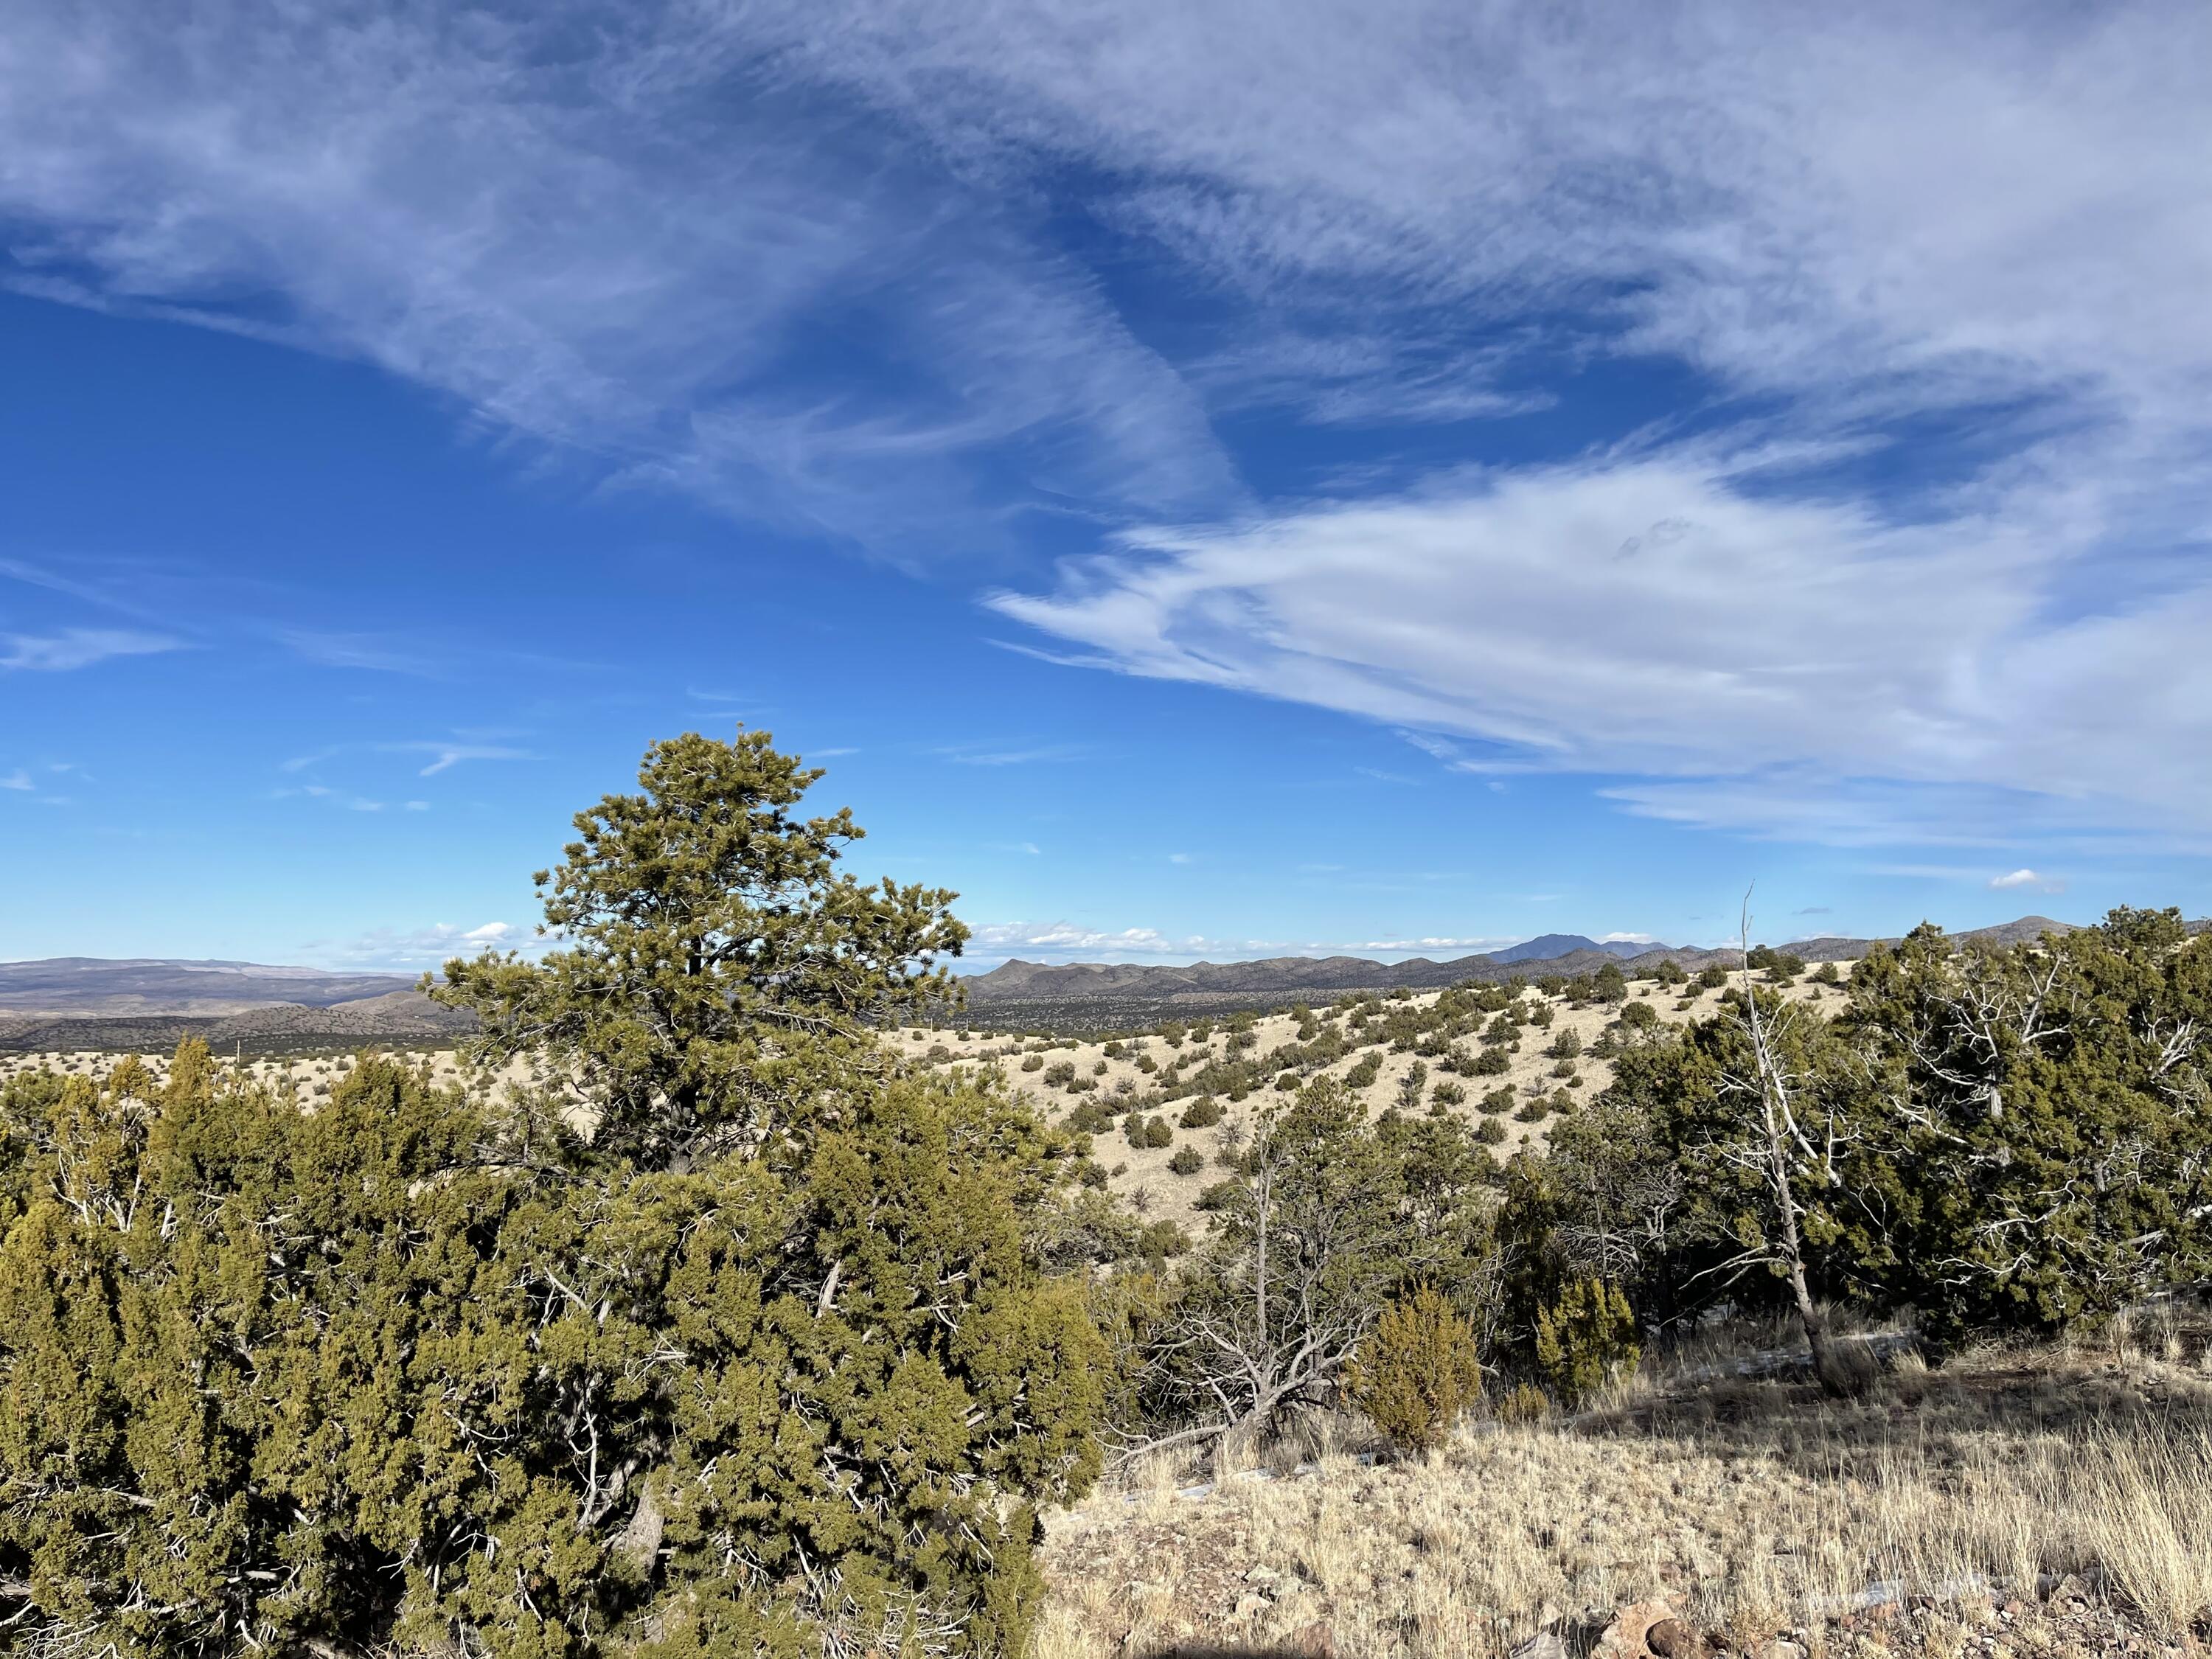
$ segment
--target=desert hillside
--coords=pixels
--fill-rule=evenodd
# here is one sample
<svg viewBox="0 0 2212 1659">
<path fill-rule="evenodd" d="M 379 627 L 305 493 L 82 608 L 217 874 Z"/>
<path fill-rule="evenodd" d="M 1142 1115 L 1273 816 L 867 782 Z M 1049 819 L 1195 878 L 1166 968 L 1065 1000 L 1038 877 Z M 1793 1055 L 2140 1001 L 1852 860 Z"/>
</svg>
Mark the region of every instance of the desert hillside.
<svg viewBox="0 0 2212 1659">
<path fill-rule="evenodd" d="M 1053 1123 L 1089 1130 L 1109 1189 L 1152 1218 L 1194 1225 L 1208 1187 L 1221 1181 L 1261 1107 L 1319 1078 L 1342 1084 L 1376 1115 L 1388 1109 L 1449 1115 L 1474 1123 L 1498 1160 L 1543 1144 L 1549 1122 L 1606 1089 L 1619 1048 L 1717 1012 L 1722 990 L 1691 981 L 1674 987 L 1632 981 L 1625 1003 L 1614 1004 L 1530 988 L 1511 996 L 1494 987 L 1480 1012 L 1468 992 L 1363 996 L 1307 1012 L 1170 1021 L 1150 1031 L 1118 1037 L 1012 1037 L 970 1027 L 901 1026 L 891 1038 L 906 1055 L 928 1066 L 990 1068 Z M 1836 986 L 1808 977 L 1783 988 L 1784 996 L 1817 1006 L 1841 995 Z M 1632 1005 L 1650 1018 L 1641 1036 L 1622 1015 Z M 1496 1032 L 1496 1022 L 1510 1009 L 1520 1016 L 1509 1036 Z M 1476 1071 L 1483 1054 L 1494 1050 L 1500 1070 Z M 1144 1145 L 1126 1128 L 1135 1114 Z"/>
</svg>

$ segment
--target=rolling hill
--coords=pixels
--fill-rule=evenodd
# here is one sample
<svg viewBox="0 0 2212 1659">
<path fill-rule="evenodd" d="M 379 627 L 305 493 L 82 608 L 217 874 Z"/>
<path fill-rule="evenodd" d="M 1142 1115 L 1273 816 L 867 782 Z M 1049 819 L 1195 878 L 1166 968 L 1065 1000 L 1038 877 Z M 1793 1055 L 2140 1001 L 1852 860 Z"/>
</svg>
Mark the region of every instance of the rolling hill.
<svg viewBox="0 0 2212 1659">
<path fill-rule="evenodd" d="M 218 1049 L 258 1054 L 395 1042 L 447 1044 L 474 1028 L 472 1017 L 437 1006 L 418 991 L 411 976 L 385 973 L 352 973 L 227 961 L 69 958 L 0 963 L 0 1050 L 164 1050 L 186 1036 L 199 1035 Z"/>
<path fill-rule="evenodd" d="M 1278 957 L 1242 962 L 1179 965 L 1118 963 L 1043 964 L 1016 959 L 963 980 L 971 1021 L 990 1026 L 1088 1029 L 1147 1024 L 1166 1018 L 1217 1014 L 1395 988 L 1435 989 L 1466 981 L 1559 975 L 1573 978 L 1615 961 L 1632 972 L 1669 958 L 1692 973 L 1710 965 L 1734 966 L 1735 951 L 1594 940 L 1582 935 L 1549 934 L 1503 950 L 1439 961 L 1421 957 L 1390 963 L 1350 956 Z M 1879 940 L 1830 937 L 1796 941 L 1778 947 L 1808 962 L 1857 960 Z M 2071 927 L 2047 917 L 2032 916 L 1955 936 L 1961 940 L 2007 944 Z"/>
</svg>

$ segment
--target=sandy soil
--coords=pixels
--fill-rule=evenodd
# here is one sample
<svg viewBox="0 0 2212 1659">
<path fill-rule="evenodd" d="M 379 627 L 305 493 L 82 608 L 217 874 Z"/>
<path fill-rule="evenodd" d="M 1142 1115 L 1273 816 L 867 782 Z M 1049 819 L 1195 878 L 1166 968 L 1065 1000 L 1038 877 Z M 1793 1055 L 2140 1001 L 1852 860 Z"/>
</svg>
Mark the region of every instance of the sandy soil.
<svg viewBox="0 0 2212 1659">
<path fill-rule="evenodd" d="M 1204 1058 L 1225 1059 L 1232 1053 L 1225 1019 L 1217 1019 L 1208 1040 L 1171 1048 L 1163 1037 L 1050 1041 L 955 1029 L 901 1028 L 891 1039 L 910 1058 L 935 1066 L 992 1068 L 1050 1121 L 1061 1124 L 1077 1107 L 1097 1101 L 1123 1111 L 1158 1094 L 1168 1062 L 1183 1058 L 1182 1075 L 1194 1075 Z M 1416 1064 L 1424 1066 L 1423 1110 L 1438 1083 L 1458 1083 L 1467 1100 L 1446 1109 L 1470 1121 L 1480 1122 L 1480 1100 L 1501 1085 L 1511 1087 L 1518 1106 L 1566 1088 L 1576 1099 L 1591 1098 L 1611 1083 L 1613 1066 L 1586 1052 L 1620 1011 L 1603 1005 L 1577 1006 L 1564 997 L 1546 999 L 1532 989 L 1523 1000 L 1550 1007 L 1551 1028 L 1525 1030 L 1503 1076 L 1452 1078 L 1440 1071 L 1435 1059 L 1393 1050 L 1370 1029 L 1370 1039 L 1317 1073 L 1342 1079 L 1368 1056 L 1381 1054 L 1380 1071 L 1358 1094 L 1377 1114 L 1399 1098 L 1405 1078 Z M 1093 1157 L 1109 1170 L 1109 1189 L 1141 1203 L 1147 1216 L 1194 1226 L 1198 1194 L 1225 1175 L 1216 1161 L 1229 1143 L 1249 1132 L 1255 1111 L 1282 1097 L 1265 1086 L 1241 1101 L 1218 1098 L 1226 1114 L 1220 1125 L 1199 1130 L 1177 1127 L 1170 1147 L 1133 1149 L 1117 1129 L 1095 1136 Z M 1715 1012 L 1720 993 L 1639 983 L 1631 986 L 1631 998 L 1648 1002 L 1663 1020 L 1677 1024 Z M 1497 1117 L 1507 1137 L 1492 1149 L 1501 1161 L 1522 1148 L 1541 1147 L 1549 1119 L 1531 1124 L 1510 1113 Z M 1263 1054 L 1297 1038 L 1298 1021 L 1288 1014 L 1257 1018 L 1249 1054 Z M 1585 1051 L 1565 1078 L 1547 1049 L 1562 1030 L 1577 1033 Z M 1043 1083 L 1046 1070 L 1064 1062 L 1094 1086 L 1079 1094 Z M 1786 994 L 1793 1000 L 1834 1002 L 1841 991 L 1802 980 Z M 1200 1170 L 1178 1175 L 1170 1164 L 1184 1147 L 1195 1148 L 1206 1160 Z M 1189 1100 L 1176 1099 L 1145 1107 L 1173 1127 Z M 1348 1029 L 1349 1000 L 1315 1012 Z M 1415 1007 L 1431 1008 L 1442 994 L 1430 991 L 1410 999 Z M 1036 1070 L 1022 1069 L 1033 1058 L 1043 1061 Z"/>
</svg>

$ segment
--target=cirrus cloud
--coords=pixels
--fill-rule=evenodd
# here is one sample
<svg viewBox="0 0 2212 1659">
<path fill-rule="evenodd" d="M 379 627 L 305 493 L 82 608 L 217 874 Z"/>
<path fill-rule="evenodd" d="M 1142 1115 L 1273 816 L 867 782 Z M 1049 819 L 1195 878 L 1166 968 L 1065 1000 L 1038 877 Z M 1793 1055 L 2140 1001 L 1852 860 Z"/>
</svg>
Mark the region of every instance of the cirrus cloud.
<svg viewBox="0 0 2212 1659">
<path fill-rule="evenodd" d="M 1315 506 L 1228 526 L 1136 532 L 1111 553 L 1066 563 L 1050 591 L 991 595 L 999 612 L 1082 648 L 1073 661 L 1322 705 L 1401 726 L 1446 766 L 1478 774 L 1533 770 L 1626 775 L 1608 791 L 1635 811 L 1686 822 L 1836 841 L 2003 838 L 2026 820 L 2081 830 L 2143 823 L 2179 835 L 2212 818 L 2212 786 L 2191 761 L 2212 738 L 2212 667 L 2189 643 L 2212 625 L 2212 582 L 2173 582 L 2154 598 L 2120 594 L 2084 611 L 2079 589 L 2097 574 L 2102 524 L 2076 493 L 2028 483 L 1934 519 L 1890 520 L 1855 499 L 1778 495 L 1765 486 L 1759 459 L 1675 453 L 1444 478 L 1420 495 Z"/>
<path fill-rule="evenodd" d="M 181 648 L 184 641 L 166 635 L 132 629 L 68 628 L 47 635 L 0 634 L 0 670 L 56 672 L 74 671 L 117 658 L 163 653 Z"/>
</svg>

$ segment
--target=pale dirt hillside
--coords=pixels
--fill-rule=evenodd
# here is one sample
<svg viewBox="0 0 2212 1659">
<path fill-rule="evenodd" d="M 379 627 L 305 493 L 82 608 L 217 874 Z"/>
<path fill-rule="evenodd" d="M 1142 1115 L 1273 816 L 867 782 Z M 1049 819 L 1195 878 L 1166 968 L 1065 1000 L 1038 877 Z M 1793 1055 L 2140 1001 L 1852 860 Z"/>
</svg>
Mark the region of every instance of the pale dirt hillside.
<svg viewBox="0 0 2212 1659">
<path fill-rule="evenodd" d="M 1255 1111 L 1285 1097 L 1267 1082 L 1240 1100 L 1215 1095 L 1225 1115 L 1220 1124 L 1199 1129 L 1176 1127 L 1190 1098 L 1159 1099 L 1170 1064 L 1186 1083 L 1208 1061 L 1226 1061 L 1236 1053 L 1263 1056 L 1297 1040 L 1299 1020 L 1286 1012 L 1252 1019 L 1250 1047 L 1235 1051 L 1228 1018 L 1212 1021 L 1208 1038 L 1172 1045 L 1160 1035 L 1111 1039 L 1024 1038 L 957 1028 L 902 1027 L 891 1039 L 911 1059 L 942 1068 L 991 1067 L 1052 1123 L 1065 1124 L 1072 1113 L 1096 1103 L 1116 1113 L 1139 1107 L 1175 1128 L 1171 1146 L 1133 1148 L 1118 1126 L 1095 1133 L 1092 1156 L 1109 1171 L 1109 1190 L 1143 1205 L 1144 1214 L 1197 1231 L 1199 1195 L 1224 1176 L 1222 1155 L 1249 1136 Z M 1353 1046 L 1340 1058 L 1299 1074 L 1301 1081 L 1324 1075 L 1343 1080 L 1370 1056 L 1379 1057 L 1379 1070 L 1356 1094 L 1376 1114 L 1400 1100 L 1405 1079 L 1417 1064 L 1425 1069 L 1419 1110 L 1430 1109 L 1437 1085 L 1458 1085 L 1466 1098 L 1443 1109 L 1474 1123 L 1496 1122 L 1504 1132 L 1492 1150 L 1501 1161 L 1523 1148 L 1541 1147 L 1559 1095 L 1578 1101 L 1593 1097 L 1612 1081 L 1613 1066 L 1588 1052 L 1621 1010 L 1602 1004 L 1581 1005 L 1529 990 L 1521 1000 L 1551 1010 L 1551 1027 L 1525 1026 L 1501 1076 L 1448 1075 L 1436 1056 L 1396 1051 L 1373 1022 L 1364 1035 L 1351 1032 L 1351 1000 L 1315 1012 L 1316 1023 L 1334 1024 Z M 1631 984 L 1631 1000 L 1647 1003 L 1664 1022 L 1678 1024 L 1714 1012 L 1720 994 L 1688 985 L 1672 990 L 1645 982 Z M 1548 1049 L 1563 1030 L 1576 1033 L 1583 1050 L 1565 1076 Z M 1784 994 L 1796 1000 L 1839 1000 L 1838 989 L 1802 981 Z M 1428 992 L 1380 1007 L 1433 1010 L 1444 992 Z M 1501 1113 L 1486 1113 L 1481 1103 L 1502 1085 L 1512 1091 L 1513 1106 Z M 1201 1167 L 1179 1173 L 1170 1166 L 1185 1148 L 1200 1154 Z M 1070 1066 L 1080 1092 L 1046 1081 L 1061 1066 Z M 1482 1047 L 1471 1034 L 1459 1040 L 1466 1051 Z"/>
<path fill-rule="evenodd" d="M 1650 1366 L 1606 1407 L 1577 1419 L 1504 1425 L 1480 1411 L 1437 1453 L 1399 1462 L 1348 1419 L 1315 1419 L 1298 1443 L 1269 1449 L 1261 1471 L 1157 1469 L 1048 1518 L 1044 1566 L 1050 1589 L 1036 1659 L 1164 1659 L 1164 1656 L 1303 1656 L 1304 1659 L 1571 1659 L 1595 1646 L 1597 1659 L 2086 1659 L 2088 1655 L 2199 1659 L 2212 1632 L 2212 1384 L 2203 1333 L 2139 1327 L 2108 1346 L 1981 1352 L 1932 1373 L 1907 1356 L 1860 1401 L 1826 1402 L 1808 1382 L 1670 1379 Z M 1647 1645 L 1636 1634 L 1662 1612 L 1678 1622 Z"/>
<path fill-rule="evenodd" d="M 276 1057 L 217 1057 L 220 1066 L 256 1081 L 276 1084 L 289 1079 L 307 1099 L 329 1092 L 331 1085 L 354 1066 L 351 1054 Z M 108 1051 L 0 1053 L 0 1080 L 46 1070 L 91 1078 L 104 1076 L 126 1056 Z M 390 1054 L 415 1068 L 427 1067 L 436 1083 L 453 1085 L 466 1081 L 480 1085 L 484 1081 L 453 1049 L 398 1048 L 373 1043 L 363 1045 Z M 136 1056 L 160 1079 L 167 1076 L 170 1056 L 161 1052 Z M 527 1066 L 517 1063 L 489 1080 L 495 1085 L 526 1080 Z"/>
<path fill-rule="evenodd" d="M 1209 1036 L 1172 1045 L 1160 1034 L 1111 1040 L 1022 1039 L 951 1029 L 900 1028 L 886 1039 L 911 1062 L 939 1069 L 989 1069 L 1055 1125 L 1086 1105 L 1121 1115 L 1137 1105 L 1173 1130 L 1169 1146 L 1132 1147 L 1118 1123 L 1094 1133 L 1092 1157 L 1108 1170 L 1108 1188 L 1156 1218 L 1202 1232 L 1200 1194 L 1226 1175 L 1223 1157 L 1248 1137 L 1257 1110 L 1288 1097 L 1267 1079 L 1241 1099 L 1213 1094 L 1224 1115 L 1218 1125 L 1186 1129 L 1178 1123 L 1194 1096 L 1164 1099 L 1170 1073 L 1186 1090 L 1208 1063 L 1268 1054 L 1297 1041 L 1299 1020 L 1280 1013 L 1250 1019 L 1245 1048 L 1227 1020 L 1212 1023 Z M 1521 1000 L 1525 1008 L 1548 1007 L 1550 1027 L 1524 1026 L 1500 1076 L 1450 1075 L 1437 1055 L 1396 1050 L 1374 1020 L 1364 1033 L 1352 1030 L 1352 1002 L 1315 1011 L 1310 1029 L 1342 1032 L 1347 1049 L 1338 1060 L 1298 1070 L 1296 1079 L 1345 1079 L 1366 1062 L 1376 1066 L 1373 1079 L 1354 1091 L 1376 1114 L 1401 1099 L 1405 1080 L 1417 1064 L 1425 1070 L 1418 1110 L 1432 1109 L 1438 1085 L 1460 1088 L 1465 1098 L 1442 1109 L 1472 1122 L 1494 1124 L 1492 1152 L 1502 1160 L 1522 1148 L 1540 1147 L 1561 1100 L 1588 1100 L 1611 1083 L 1612 1063 L 1588 1052 L 1619 1016 L 1619 1007 L 1544 997 L 1532 990 Z M 349 1055 L 218 1058 L 224 1066 L 270 1085 L 289 1079 L 307 1101 L 326 1093 L 354 1063 Z M 471 1070 L 455 1049 L 376 1046 L 445 1083 L 498 1086 L 527 1080 L 528 1066 L 520 1061 L 489 1080 Z M 105 1074 L 123 1056 L 96 1051 L 0 1054 L 0 1079 L 46 1068 L 90 1078 Z M 1636 983 L 1629 994 L 1672 1024 L 1711 1014 L 1719 994 Z M 1785 994 L 1815 1004 L 1840 996 L 1833 988 L 1802 981 Z M 1444 992 L 1368 1006 L 1431 1012 Z M 1573 1032 L 1585 1052 L 1567 1063 L 1548 1052 L 1562 1031 Z M 1505 1110 L 1485 1111 L 1485 1099 L 1504 1088 L 1513 1097 Z M 157 1077 L 167 1073 L 167 1054 L 140 1055 Z M 1066 1066 L 1079 1090 L 1046 1080 Z M 1178 1153 L 1195 1153 L 1199 1168 L 1174 1169 Z M 1470 1054 L 1486 1046 L 1468 1034 L 1456 1046 Z"/>
</svg>

